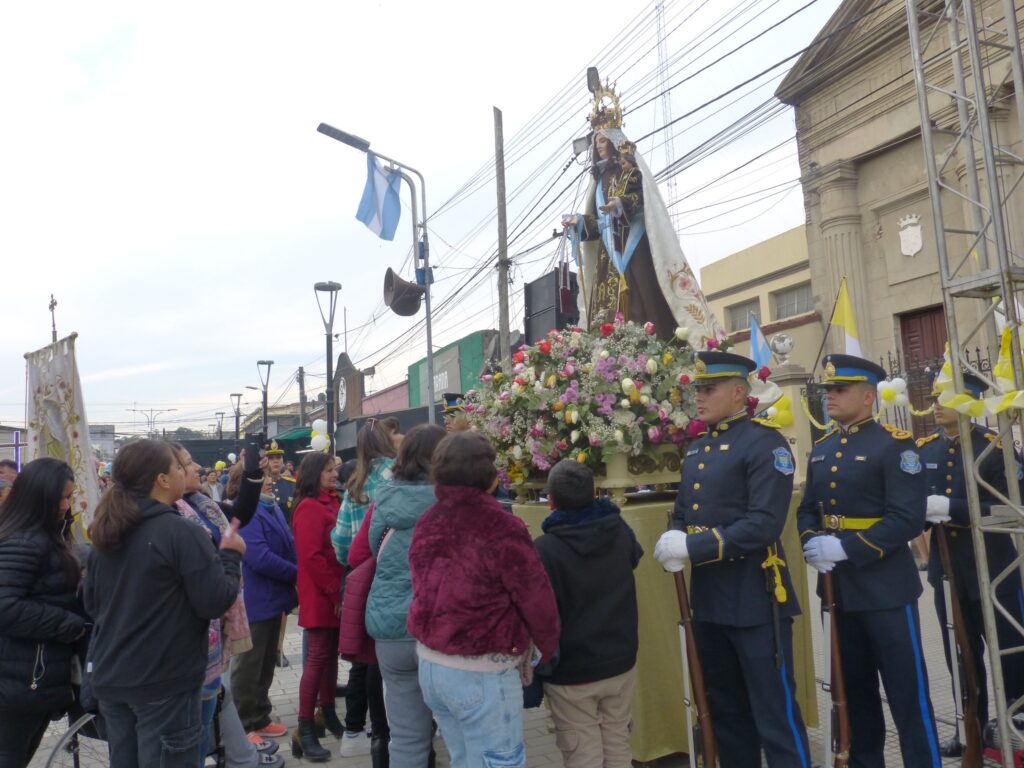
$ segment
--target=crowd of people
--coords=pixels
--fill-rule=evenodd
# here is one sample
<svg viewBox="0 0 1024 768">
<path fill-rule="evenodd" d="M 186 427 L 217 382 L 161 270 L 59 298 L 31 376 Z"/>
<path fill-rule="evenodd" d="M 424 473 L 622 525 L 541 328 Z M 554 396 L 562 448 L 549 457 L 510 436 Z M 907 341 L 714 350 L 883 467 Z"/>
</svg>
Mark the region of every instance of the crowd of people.
<svg viewBox="0 0 1024 768">
<path fill-rule="evenodd" d="M 326 733 L 339 739 L 341 756 L 370 755 L 374 768 L 434 766 L 433 734 L 439 729 L 454 768 L 526 765 L 522 709 L 546 697 L 566 768 L 631 766 L 629 736 L 640 636 L 634 570 L 645 553 L 615 504 L 596 494 L 593 472 L 573 460 L 556 463 L 547 477 L 548 516 L 534 533 L 501 502 L 494 448 L 466 424 L 416 426 L 403 436 L 394 422 L 370 419 L 358 432 L 356 459 L 343 463 L 324 451 L 308 453 L 291 477 L 279 447 L 248 448 L 225 476 L 196 464 L 184 445 L 141 439 L 119 449 L 85 544 L 70 537 L 75 475 L 65 462 L 42 457 L 13 472 L 0 507 L 0 768 L 25 768 L 52 719 L 70 711 L 96 711 L 114 768 L 158 765 L 197 768 L 213 753 L 231 768 L 284 764 L 276 738 L 291 735 L 291 753 L 315 763 L 331 758 Z M 883 765 L 885 732 L 878 678 L 886 687 L 906 766 L 931 766 L 962 748 L 958 738 L 939 744 L 921 650 L 920 581 L 908 544 L 928 525 L 969 526 L 957 415 L 937 405 L 938 433 L 918 441 L 871 418 L 881 369 L 861 358 L 833 354 L 823 361 L 832 429 L 811 451 L 798 522 L 805 562 L 833 580 L 852 737 L 851 765 Z M 723 768 L 758 765 L 810 767 L 809 742 L 795 693 L 792 622 L 800 610 L 780 539 L 792 500 L 795 459 L 784 437 L 746 412 L 752 361 L 727 352 L 697 353 L 696 412 L 708 430 L 686 447 L 671 529 L 659 539 L 652 555 L 668 572 L 692 565 L 693 632 L 705 675 L 716 682 L 707 692 Z M 270 694 L 287 617 L 296 609 L 304 632 L 297 729 L 276 721 Z M 976 568 L 967 536 L 951 539 L 977 668 L 985 673 Z M 1009 655 L 1001 663 L 1009 699 L 1024 694 L 1021 660 Z M 987 484 L 1006 491 L 1002 462 L 993 458 L 982 466 Z M 1016 556 L 1008 539 L 989 554 L 993 568 L 1002 568 Z M 345 682 L 338 687 L 339 654 L 361 642 Z M 970 434 L 980 452 L 993 437 L 978 427 Z M 928 580 L 938 588 L 943 573 L 933 554 Z M 1005 589 L 1021 591 L 1020 579 L 1006 579 Z M 985 511 L 996 498 L 983 492 Z"/>
</svg>

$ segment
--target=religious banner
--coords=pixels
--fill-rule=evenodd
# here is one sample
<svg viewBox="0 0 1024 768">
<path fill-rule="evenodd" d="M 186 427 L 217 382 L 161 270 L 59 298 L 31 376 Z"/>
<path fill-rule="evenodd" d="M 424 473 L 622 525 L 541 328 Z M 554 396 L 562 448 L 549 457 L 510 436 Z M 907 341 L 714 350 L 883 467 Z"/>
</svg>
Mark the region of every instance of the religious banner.
<svg viewBox="0 0 1024 768">
<path fill-rule="evenodd" d="M 75 475 L 75 492 L 72 504 L 75 536 L 82 541 L 86 540 L 85 532 L 92 520 L 100 495 L 97 473 L 89 440 L 89 430 L 76 363 L 75 348 L 76 332 L 35 352 L 26 353 L 27 385 L 28 460 L 44 457 L 56 458 L 69 464 Z"/>
</svg>

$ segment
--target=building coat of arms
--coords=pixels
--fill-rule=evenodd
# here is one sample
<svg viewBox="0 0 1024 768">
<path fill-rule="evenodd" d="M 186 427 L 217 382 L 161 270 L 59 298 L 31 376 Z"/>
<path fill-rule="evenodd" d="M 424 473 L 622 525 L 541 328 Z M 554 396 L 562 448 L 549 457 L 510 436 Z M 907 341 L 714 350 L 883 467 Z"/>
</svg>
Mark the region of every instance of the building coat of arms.
<svg viewBox="0 0 1024 768">
<path fill-rule="evenodd" d="M 899 219 L 898 223 L 901 252 L 904 256 L 912 257 L 922 250 L 923 246 L 922 232 L 919 214 L 910 214 Z"/>
</svg>

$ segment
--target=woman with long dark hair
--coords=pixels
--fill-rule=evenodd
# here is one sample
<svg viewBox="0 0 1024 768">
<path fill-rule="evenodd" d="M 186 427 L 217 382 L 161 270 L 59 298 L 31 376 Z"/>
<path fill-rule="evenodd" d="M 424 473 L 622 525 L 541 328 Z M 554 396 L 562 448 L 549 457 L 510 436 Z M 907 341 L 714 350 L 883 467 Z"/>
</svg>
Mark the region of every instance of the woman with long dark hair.
<svg viewBox="0 0 1024 768">
<path fill-rule="evenodd" d="M 207 666 L 209 623 L 222 616 L 235 601 L 240 586 L 240 561 L 246 545 L 237 533 L 238 521 L 233 519 L 217 550 L 205 528 L 181 517 L 174 505 L 184 494 L 186 469 L 169 444 L 159 440 L 140 440 L 121 448 L 113 463 L 112 486 L 102 497 L 89 532 L 94 547 L 88 559 L 84 589 L 85 606 L 97 623 L 87 667 L 105 724 L 113 768 L 155 766 L 193 768 L 200 763 L 201 691 Z"/>
<path fill-rule="evenodd" d="M 370 418 L 357 434 L 356 465 L 345 486 L 345 492 L 331 539 L 339 562 L 347 566 L 349 550 L 362 525 L 370 506 L 374 502 L 377 486 L 390 480 L 396 453 L 394 434 L 386 422 Z M 346 709 L 345 732 L 341 747 L 342 757 L 362 756 L 370 752 L 371 745 L 364 732 L 368 711 L 370 716 L 373 735 L 386 746 L 388 738 L 388 726 L 384 710 L 382 679 L 378 666 L 353 663 L 350 670 L 346 692 Z"/>
<path fill-rule="evenodd" d="M 326 726 L 333 734 L 340 736 L 343 728 L 337 716 L 334 704 L 338 665 L 337 653 L 343 569 L 336 559 L 331 544 L 331 532 L 336 522 L 339 505 L 336 487 L 337 465 L 332 454 L 310 453 L 300 463 L 293 499 L 296 503 L 292 521 L 298 565 L 297 580 L 299 603 L 298 623 L 304 629 L 307 651 L 299 688 L 298 739 L 292 742 L 293 754 L 315 762 L 325 762 L 331 754 L 317 739 L 313 712 L 319 699 Z"/>
<path fill-rule="evenodd" d="M 0 507 L 0 768 L 25 768 L 34 754 L 53 715 L 63 712 L 72 701 L 72 659 L 75 642 L 84 636 L 88 627 L 77 597 L 81 567 L 72 553 L 70 540 L 71 502 L 74 491 L 74 475 L 67 463 L 51 458 L 41 458 L 27 464 L 14 481 L 5 502 Z"/>
</svg>

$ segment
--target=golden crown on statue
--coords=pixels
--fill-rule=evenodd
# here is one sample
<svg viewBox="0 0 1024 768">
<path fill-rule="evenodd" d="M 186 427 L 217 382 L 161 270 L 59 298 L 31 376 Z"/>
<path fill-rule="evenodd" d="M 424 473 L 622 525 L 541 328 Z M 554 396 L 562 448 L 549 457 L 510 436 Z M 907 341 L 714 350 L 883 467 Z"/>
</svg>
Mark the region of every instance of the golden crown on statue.
<svg viewBox="0 0 1024 768">
<path fill-rule="evenodd" d="M 593 108 L 589 118 L 592 129 L 596 131 L 605 128 L 621 128 L 623 124 L 621 108 L 619 98 L 614 89 L 614 85 L 609 85 L 607 80 L 603 86 L 599 86 L 594 92 Z"/>
</svg>

